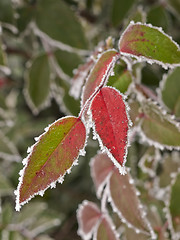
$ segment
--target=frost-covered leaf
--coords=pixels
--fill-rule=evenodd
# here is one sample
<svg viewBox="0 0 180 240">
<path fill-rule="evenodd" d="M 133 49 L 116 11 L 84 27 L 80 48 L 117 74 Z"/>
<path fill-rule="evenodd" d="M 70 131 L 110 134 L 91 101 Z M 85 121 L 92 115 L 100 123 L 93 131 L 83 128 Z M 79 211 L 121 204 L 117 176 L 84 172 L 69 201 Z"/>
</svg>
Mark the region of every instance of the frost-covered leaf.
<svg viewBox="0 0 180 240">
<path fill-rule="evenodd" d="M 161 168 L 161 170 L 159 176 L 159 186 L 160 188 L 164 188 L 170 185 L 172 178 L 173 174 L 177 172 L 178 168 L 180 168 L 180 163 L 179 158 L 180 160 L 180 156 L 179 152 L 175 152 L 175 151 L 170 154 L 165 154 L 162 159 Z"/>
<path fill-rule="evenodd" d="M 36 14 L 35 19 L 37 25 L 40 30 L 45 33 L 51 38 L 54 40 L 58 41 L 76 48 L 80 48 L 85 49 L 87 48 L 87 42 L 85 38 L 84 33 L 80 24 L 73 12 L 64 1 L 60 0 L 52 0 L 54 1 L 48 0 L 41 0 L 37 2 L 35 10 L 36 10 Z"/>
<path fill-rule="evenodd" d="M 26 81 L 26 86 L 25 91 L 24 91 L 27 102 L 34 114 L 38 113 L 40 109 L 44 108 L 45 106 L 49 104 L 49 99 L 48 101 L 49 96 L 50 86 L 50 70 L 48 60 L 48 56 L 47 54 L 43 54 L 35 58 L 31 64 L 30 68 L 28 68 L 26 74 L 25 73 Z"/>
<path fill-rule="evenodd" d="M 21 205 L 23 205 L 33 197 L 38 194 L 43 195 L 44 191 L 49 187 L 55 187 L 56 181 L 62 182 L 65 174 L 70 171 L 72 165 L 77 163 L 77 159 L 84 149 L 85 142 L 86 138 L 86 130 L 84 125 L 79 118 L 69 116 L 58 120 L 47 128 L 46 132 L 39 137 L 35 145 L 30 149 L 28 149 L 29 154 L 24 161 L 25 167 L 20 173 L 20 181 L 18 187 L 16 191 L 16 210 L 20 210 Z"/>
<path fill-rule="evenodd" d="M 115 26 L 119 25 L 126 15 L 132 6 L 135 1 L 133 0 L 127 0 L 122 2 L 122 1 L 117 0 L 113 0 L 112 9 L 112 22 L 114 26 Z"/>
<path fill-rule="evenodd" d="M 128 102 L 130 109 L 129 113 L 130 117 L 130 118 L 133 124 L 133 126 L 135 125 L 136 121 L 138 121 L 140 114 L 140 106 L 139 102 L 135 100 L 132 100 Z"/>
<path fill-rule="evenodd" d="M 174 229 L 177 233 L 178 231 L 180 236 L 180 209 L 179 205 L 180 201 L 180 170 L 179 168 L 179 173 L 176 178 L 176 180 L 172 187 L 171 191 L 170 204 L 170 211 L 173 223 L 173 224 Z"/>
<path fill-rule="evenodd" d="M 103 87 L 98 93 L 95 97 L 92 102 L 91 108 L 92 116 L 92 120 L 94 124 L 94 129 L 95 137 L 98 137 L 100 144 L 101 148 L 107 152 L 113 162 L 119 169 L 123 173 L 121 166 L 124 166 L 126 159 L 128 140 L 128 128 L 129 128 L 127 112 L 127 107 L 124 101 L 123 97 L 118 91 L 113 88 L 109 87 Z"/>
<path fill-rule="evenodd" d="M 125 175 L 123 175 L 119 174 L 118 170 L 116 169 L 112 175 L 110 179 L 109 186 L 110 202 L 112 206 L 114 211 L 118 214 L 122 221 L 126 223 L 128 227 L 134 228 L 137 232 L 141 232 L 147 234 L 151 234 L 152 240 L 154 236 L 154 234 L 145 216 L 145 213 L 141 205 L 137 196 L 137 191 L 134 186 L 134 182 L 129 173 Z"/>
<path fill-rule="evenodd" d="M 156 175 L 156 173 L 157 165 L 161 158 L 161 156 L 158 149 L 157 149 L 152 146 L 147 149 L 147 151 L 143 155 L 139 161 L 138 165 L 143 172 L 148 174 L 151 177 L 155 177 Z"/>
<path fill-rule="evenodd" d="M 97 196 L 100 197 L 102 193 L 102 191 L 108 177 L 114 168 L 114 165 L 110 159 L 107 155 L 108 154 L 100 153 L 93 158 L 92 158 L 90 163 L 91 169 L 91 174 L 96 190 Z"/>
<path fill-rule="evenodd" d="M 164 75 L 161 85 L 159 90 L 160 96 L 163 102 L 173 113 L 176 117 L 180 117 L 180 67 L 178 67 L 173 70 L 174 71 L 170 71 L 168 75 Z"/>
<path fill-rule="evenodd" d="M 118 52 L 115 50 L 109 50 L 105 52 L 99 57 L 99 58 L 97 62 L 90 73 L 85 84 L 84 89 L 82 95 L 82 105 L 86 104 L 85 103 L 90 97 L 98 88 L 109 76 L 113 68 L 116 61 L 119 56 Z"/>
<path fill-rule="evenodd" d="M 101 213 L 98 207 L 95 203 L 91 202 L 85 200 L 79 207 L 77 211 L 77 218 L 79 226 L 78 233 L 82 238 L 87 240 L 90 239 L 100 219 L 101 215 Z"/>
<path fill-rule="evenodd" d="M 115 230 L 115 227 L 112 221 L 108 215 L 101 212 L 97 205 L 95 203 L 88 201 L 85 200 L 79 207 L 77 211 L 77 217 L 79 226 L 78 233 L 82 238 L 84 240 L 89 240 L 93 235 L 93 239 L 102 240 L 118 240 L 117 234 Z"/>
<path fill-rule="evenodd" d="M 178 45 L 168 35 L 163 32 L 161 28 L 154 27 L 151 25 L 144 24 L 131 22 L 120 38 L 119 46 L 121 54 L 137 58 L 140 61 L 146 61 L 150 63 L 157 63 L 161 65 L 166 68 L 169 67 L 180 66 L 180 49 Z"/>
<path fill-rule="evenodd" d="M 173 148 L 178 149 L 180 148 L 180 127 L 177 122 L 174 121 L 168 114 L 163 112 L 161 108 L 157 106 L 157 104 L 149 100 L 149 101 L 142 102 L 142 109 L 143 113 L 142 117 L 141 128 L 143 132 L 141 132 L 142 136 L 148 138 L 144 140 L 146 140 L 152 145 L 161 149 L 164 147 L 171 149 Z"/>
</svg>

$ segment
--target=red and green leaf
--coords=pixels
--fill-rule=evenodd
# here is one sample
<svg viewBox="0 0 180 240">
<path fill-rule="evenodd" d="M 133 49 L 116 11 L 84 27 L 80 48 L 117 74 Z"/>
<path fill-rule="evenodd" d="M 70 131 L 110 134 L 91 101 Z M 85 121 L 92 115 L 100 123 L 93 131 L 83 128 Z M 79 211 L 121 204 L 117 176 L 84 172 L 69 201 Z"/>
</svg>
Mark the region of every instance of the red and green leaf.
<svg viewBox="0 0 180 240">
<path fill-rule="evenodd" d="M 92 102 L 91 108 L 92 116 L 92 120 L 94 124 L 94 129 L 95 137 L 98 137 L 99 142 L 101 147 L 103 151 L 105 150 L 110 157 L 114 164 L 123 172 L 122 166 L 124 166 L 126 159 L 127 148 L 128 142 L 128 130 L 129 128 L 127 112 L 127 108 L 122 95 L 118 91 L 113 88 L 109 87 L 103 87 L 98 93 L 95 97 Z"/>
<path fill-rule="evenodd" d="M 81 152 L 84 148 L 86 139 L 86 130 L 84 125 L 80 119 L 76 117 L 69 116 L 58 120 L 50 126 L 44 134 L 40 136 L 38 141 L 32 148 L 30 153 L 25 160 L 25 166 L 22 172 L 19 184 L 16 193 L 17 197 L 16 202 L 16 209 L 19 210 L 21 206 L 27 202 L 33 197 L 38 194 L 43 195 L 44 191 L 49 187 L 55 187 L 56 181 L 62 182 L 63 178 L 67 171 L 71 171 L 70 170 L 73 164 L 75 164 L 78 157 Z"/>
<path fill-rule="evenodd" d="M 161 28 L 154 27 L 149 24 L 144 24 L 131 22 L 124 32 L 120 39 L 119 46 L 121 54 L 131 56 L 136 58 L 141 61 L 146 61 L 152 63 L 157 63 L 161 65 L 166 68 L 169 67 L 180 66 L 180 48 L 177 43 L 172 40 L 171 37 L 164 33 Z"/>
<path fill-rule="evenodd" d="M 82 106 L 83 106 L 93 93 L 98 89 L 101 84 L 102 83 L 106 82 L 106 80 L 109 76 L 113 68 L 115 63 L 119 56 L 119 53 L 115 50 L 108 50 L 101 55 L 91 72 L 85 84 L 83 93 L 82 94 Z"/>
</svg>

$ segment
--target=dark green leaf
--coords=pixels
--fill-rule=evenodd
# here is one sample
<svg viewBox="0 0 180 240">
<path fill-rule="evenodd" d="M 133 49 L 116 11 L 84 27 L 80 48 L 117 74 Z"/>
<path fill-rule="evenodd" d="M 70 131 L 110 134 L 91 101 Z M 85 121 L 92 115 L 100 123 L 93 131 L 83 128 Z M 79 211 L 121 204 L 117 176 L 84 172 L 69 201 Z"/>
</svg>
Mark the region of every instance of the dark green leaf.
<svg viewBox="0 0 180 240">
<path fill-rule="evenodd" d="M 54 54 L 59 65 L 66 74 L 72 77 L 73 75 L 73 70 L 78 67 L 78 65 L 82 62 L 80 57 L 77 54 L 68 52 L 66 51 L 58 50 L 54 52 Z"/>
<path fill-rule="evenodd" d="M 36 15 L 35 19 L 36 23 L 40 30 L 44 32 L 50 37 L 53 39 L 61 42 L 71 46 L 77 48 L 85 49 L 87 46 L 87 42 L 84 35 L 82 28 L 80 24 L 75 16 L 73 12 L 64 1 L 60 0 L 40 0 L 37 2 L 36 9 Z"/>
<path fill-rule="evenodd" d="M 7 23 L 13 23 L 14 17 L 14 13 L 12 5 L 12 1 L 10 0 L 1 0 L 0 3 L 0 21 Z"/>
<path fill-rule="evenodd" d="M 42 109 L 46 104 L 47 106 L 47 101 L 49 96 L 50 86 L 50 71 L 48 59 L 48 55 L 44 54 L 42 54 L 33 60 L 29 69 L 28 68 L 25 76 L 26 76 L 27 85 L 25 91 L 25 96 L 28 104 L 34 113 L 37 114 L 41 108 Z"/>
<path fill-rule="evenodd" d="M 160 90 L 162 92 L 160 93 L 162 100 L 169 109 L 172 110 L 173 114 L 175 114 L 176 117 L 180 117 L 180 66 L 172 71 L 167 75 L 165 75 L 162 83 L 164 84 Z"/>
<path fill-rule="evenodd" d="M 134 2 L 134 0 L 118 1 L 120 0 L 113 0 L 112 11 L 112 22 L 114 26 L 116 26 L 120 24 L 124 17 L 125 17 L 132 6 Z"/>
<path fill-rule="evenodd" d="M 180 232 L 180 223 L 179 225 L 180 217 L 180 209 L 179 205 L 180 201 L 180 172 L 177 176 L 176 180 L 173 186 L 172 186 L 170 202 L 170 212 L 172 217 L 173 223 L 175 230 Z"/>
<path fill-rule="evenodd" d="M 142 102 L 142 110 L 144 115 L 142 115 L 141 129 L 149 141 L 149 143 L 153 145 L 162 149 L 165 147 L 170 149 L 175 148 L 179 149 L 180 147 L 180 128 L 177 122 L 173 121 L 169 115 L 163 112 L 163 110 L 158 107 L 155 103 L 149 100 L 149 101 Z"/>
<path fill-rule="evenodd" d="M 169 17 L 163 5 L 157 5 L 150 9 L 150 11 L 148 13 L 147 18 L 147 22 L 150 23 L 155 26 L 161 27 L 165 30 L 163 31 L 167 31 L 170 23 L 170 19 L 167 17 Z"/>
</svg>

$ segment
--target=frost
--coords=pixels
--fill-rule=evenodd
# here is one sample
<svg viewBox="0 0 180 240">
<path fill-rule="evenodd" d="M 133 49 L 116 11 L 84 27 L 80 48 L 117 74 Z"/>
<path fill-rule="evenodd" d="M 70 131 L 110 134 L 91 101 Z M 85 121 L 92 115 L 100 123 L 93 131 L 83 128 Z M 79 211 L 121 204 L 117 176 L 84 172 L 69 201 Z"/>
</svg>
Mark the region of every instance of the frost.
<svg viewBox="0 0 180 240">
<path fill-rule="evenodd" d="M 136 56 L 136 55 L 120 51 L 120 53 L 124 56 L 135 58 L 137 59 L 137 62 L 148 62 L 150 64 L 156 63 L 160 65 L 165 69 L 172 68 L 176 68 L 174 67 L 180 66 L 180 63 L 174 64 L 164 63 L 160 61 L 154 59 L 150 59 L 146 57 L 142 56 Z M 132 25 L 141 25 L 149 27 L 157 30 L 170 39 L 172 43 L 176 45 L 179 51 L 180 51 L 180 48 L 178 44 L 173 40 L 171 36 L 167 35 L 162 29 L 161 27 L 157 27 L 150 25 L 152 24 L 147 24 L 139 22 L 134 23 L 132 20 L 126 29 L 123 33 L 120 38 L 118 46 L 119 45 L 120 47 L 120 43 L 123 38 L 125 34 Z"/>
</svg>

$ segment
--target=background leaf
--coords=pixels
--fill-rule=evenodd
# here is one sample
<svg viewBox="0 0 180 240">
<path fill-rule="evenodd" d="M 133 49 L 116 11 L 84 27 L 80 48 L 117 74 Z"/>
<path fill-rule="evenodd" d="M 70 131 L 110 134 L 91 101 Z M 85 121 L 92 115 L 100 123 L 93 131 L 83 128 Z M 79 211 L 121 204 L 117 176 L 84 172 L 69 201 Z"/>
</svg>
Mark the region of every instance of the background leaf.
<svg viewBox="0 0 180 240">
<path fill-rule="evenodd" d="M 34 114 L 37 114 L 41 108 L 42 109 L 48 102 L 48 100 L 50 89 L 50 70 L 48 61 L 48 57 L 46 54 L 42 54 L 34 59 L 29 69 L 28 69 L 26 73 L 26 77 L 27 85 L 25 91 L 25 96 L 28 104 Z"/>
<path fill-rule="evenodd" d="M 134 23 L 132 22 L 127 28 L 122 35 L 120 39 L 119 45 L 120 51 L 123 54 L 132 56 L 136 57 L 140 61 L 144 60 L 150 63 L 156 62 L 166 68 L 180 65 L 180 49 L 178 45 L 167 35 L 160 29 L 147 25 L 139 23 Z"/>
<path fill-rule="evenodd" d="M 50 0 L 41 0 L 37 2 L 36 9 L 36 15 L 35 20 L 37 25 L 40 30 L 44 32 L 50 37 L 53 39 L 76 48 L 86 49 L 87 47 L 87 42 L 83 32 L 83 30 L 80 24 L 74 14 L 64 1 L 60 0 L 53 0 L 53 2 Z"/>
<path fill-rule="evenodd" d="M 150 101 L 147 101 L 142 104 L 142 109 L 144 116 L 141 123 L 141 128 L 143 132 L 149 141 L 150 144 L 160 148 L 163 149 L 163 147 L 170 148 L 168 149 L 177 148 L 177 150 L 180 146 L 180 128 L 178 124 L 174 121 L 171 118 L 168 114 L 163 113 L 161 109 L 154 102 Z"/>
<path fill-rule="evenodd" d="M 108 177 L 114 168 L 114 165 L 107 155 L 108 154 L 100 153 L 93 158 L 92 158 L 90 163 L 91 169 L 91 174 L 96 190 L 97 196 L 100 198 L 104 186 Z"/>
<path fill-rule="evenodd" d="M 148 225 L 147 220 L 144 215 L 143 211 L 137 196 L 135 187 L 134 187 L 132 178 L 130 177 L 129 173 L 123 176 L 116 170 L 115 170 L 110 179 L 109 186 L 109 191 L 111 199 L 111 204 L 114 210 L 116 210 L 121 220 L 128 224 L 129 222 L 129 227 L 134 228 L 135 228 L 137 232 L 141 232 L 147 234 L 151 231 L 150 229 L 150 225 Z"/>
<path fill-rule="evenodd" d="M 162 88 L 158 91 L 160 91 L 161 98 L 163 102 L 169 108 L 176 117 L 180 117 L 180 83 L 179 79 L 180 73 L 180 67 L 177 67 L 167 75 L 165 75 L 162 84 Z"/>
</svg>

